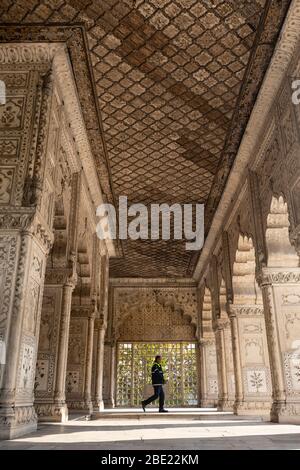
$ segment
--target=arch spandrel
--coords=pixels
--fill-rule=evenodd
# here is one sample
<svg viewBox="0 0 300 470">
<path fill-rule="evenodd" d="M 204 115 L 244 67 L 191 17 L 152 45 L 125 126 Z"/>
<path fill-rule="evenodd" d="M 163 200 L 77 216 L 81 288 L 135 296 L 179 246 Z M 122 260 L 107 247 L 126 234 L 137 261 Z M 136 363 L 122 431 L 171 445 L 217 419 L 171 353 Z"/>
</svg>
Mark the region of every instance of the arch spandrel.
<svg viewBox="0 0 300 470">
<path fill-rule="evenodd" d="M 136 322 L 139 333 L 139 340 L 143 339 L 154 340 L 173 339 L 175 334 L 177 340 L 183 340 L 182 333 L 186 334 L 186 339 L 195 340 L 197 336 L 197 306 L 196 293 L 177 291 L 170 289 L 146 289 L 148 290 L 120 291 L 116 293 L 115 303 L 114 334 L 117 340 L 123 330 L 124 334 L 124 324 L 129 321 Z M 161 333 L 155 332 L 155 320 L 159 328 L 168 326 L 169 330 Z M 142 321 L 144 325 L 142 331 L 141 328 Z M 134 331 L 131 337 L 134 338 Z"/>
<path fill-rule="evenodd" d="M 288 207 L 282 195 L 278 196 L 279 197 L 273 196 L 270 204 L 270 209 L 267 216 L 266 229 L 266 242 L 268 255 L 267 266 L 274 268 L 295 267 L 299 267 L 299 259 L 296 253 L 294 246 L 292 246 L 290 238 L 290 225 Z"/>
</svg>

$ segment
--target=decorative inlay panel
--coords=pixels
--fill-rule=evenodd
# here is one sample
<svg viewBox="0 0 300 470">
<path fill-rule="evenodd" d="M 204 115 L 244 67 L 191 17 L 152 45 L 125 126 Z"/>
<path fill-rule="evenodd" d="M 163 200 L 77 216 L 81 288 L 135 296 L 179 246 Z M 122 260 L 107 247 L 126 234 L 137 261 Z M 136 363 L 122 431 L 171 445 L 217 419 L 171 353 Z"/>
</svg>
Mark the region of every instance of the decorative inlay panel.
<svg viewBox="0 0 300 470">
<path fill-rule="evenodd" d="M 300 353 L 299 349 L 292 352 L 288 352 L 284 354 L 284 367 L 286 374 L 286 383 L 289 394 L 300 394 Z"/>
<path fill-rule="evenodd" d="M 265 395 L 270 392 L 270 384 L 268 380 L 268 376 L 265 368 L 260 368 L 254 367 L 256 368 L 247 368 L 243 371 L 244 373 L 245 390 L 247 395 L 254 395 L 261 394 Z"/>
</svg>

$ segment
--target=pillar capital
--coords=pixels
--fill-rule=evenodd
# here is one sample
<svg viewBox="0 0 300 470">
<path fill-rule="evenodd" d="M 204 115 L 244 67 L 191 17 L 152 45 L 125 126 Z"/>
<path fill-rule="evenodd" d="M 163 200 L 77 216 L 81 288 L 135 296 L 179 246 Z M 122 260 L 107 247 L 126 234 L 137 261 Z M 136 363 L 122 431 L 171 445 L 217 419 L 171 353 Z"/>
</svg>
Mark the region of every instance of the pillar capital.
<svg viewBox="0 0 300 470">
<path fill-rule="evenodd" d="M 95 321 L 96 315 L 96 314 L 95 310 L 91 309 L 89 309 L 88 312 L 87 317 L 88 315 L 88 320 L 93 321 Z"/>
<path fill-rule="evenodd" d="M 291 244 L 294 246 L 298 256 L 300 259 L 300 223 L 299 226 L 298 224 L 292 232 L 291 230 L 290 236 Z"/>
<path fill-rule="evenodd" d="M 263 315 L 264 311 L 263 305 L 245 305 L 231 304 L 229 308 L 229 317 L 231 318 L 239 316 L 243 316 L 247 317 L 252 316 L 259 316 Z"/>
<path fill-rule="evenodd" d="M 43 219 L 35 207 L 27 208 L 21 207 L 16 210 L 16 208 L 8 207 L 4 207 L 1 209 L 0 222 L 0 230 L 18 231 L 21 233 L 27 233 L 35 237 L 41 247 L 46 254 L 48 254 L 53 244 L 54 238 L 53 232 Z"/>
<path fill-rule="evenodd" d="M 199 345 L 203 347 L 205 346 L 214 345 L 215 343 L 215 338 L 213 337 L 201 337 L 199 341 Z"/>
<path fill-rule="evenodd" d="M 300 284 L 300 268 L 295 267 L 293 268 L 272 268 L 264 267 L 261 271 L 259 275 L 259 279 L 261 287 L 270 285 L 293 284 Z"/>
<path fill-rule="evenodd" d="M 101 318 L 96 318 L 95 323 L 95 329 L 100 330 L 105 332 L 107 328 L 107 321 L 106 321 Z"/>
<path fill-rule="evenodd" d="M 45 276 L 45 284 L 50 285 L 59 285 L 63 286 L 64 285 L 72 287 L 72 289 L 74 289 L 76 285 L 77 281 L 77 275 L 73 268 L 67 267 L 62 267 L 60 268 L 52 268 L 47 269 Z"/>
<path fill-rule="evenodd" d="M 220 331 L 225 329 L 229 327 L 230 327 L 230 322 L 229 318 L 220 318 L 216 320 L 213 325 L 214 332 Z"/>
</svg>

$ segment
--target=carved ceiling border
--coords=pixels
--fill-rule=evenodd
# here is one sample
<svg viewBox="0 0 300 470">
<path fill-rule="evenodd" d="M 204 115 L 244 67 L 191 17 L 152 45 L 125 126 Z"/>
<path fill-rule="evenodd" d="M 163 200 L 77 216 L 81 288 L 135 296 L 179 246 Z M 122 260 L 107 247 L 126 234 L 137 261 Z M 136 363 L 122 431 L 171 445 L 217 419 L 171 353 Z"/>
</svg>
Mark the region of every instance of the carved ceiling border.
<svg viewBox="0 0 300 470">
<path fill-rule="evenodd" d="M 102 125 L 101 117 L 87 45 L 84 27 L 80 25 L 56 26 L 58 25 L 21 25 L 12 23 L 5 25 L 0 25 L 0 43 L 4 44 L 11 43 L 50 43 L 50 54 L 53 47 L 52 43 L 61 43 L 65 45 L 70 57 L 70 64 L 73 70 L 76 85 L 83 116 L 99 179 L 105 201 L 115 204 L 115 197 L 112 186 L 112 181 Z M 36 49 L 35 56 L 38 60 L 43 59 L 43 53 Z"/>
<path fill-rule="evenodd" d="M 96 207 L 103 202 L 103 195 L 101 183 L 99 179 L 99 173 L 95 167 L 95 152 L 92 151 L 88 132 L 78 97 L 78 90 L 75 85 L 75 80 L 69 58 L 66 44 L 62 43 L 38 43 L 34 42 L 28 43 L 0 43 L 0 65 L 19 64 L 52 64 L 56 85 L 59 91 L 68 123 L 71 128 L 74 139 L 74 143 L 70 142 L 68 128 L 63 136 L 64 142 L 73 157 L 72 161 L 73 165 L 79 169 L 83 166 L 84 172 L 84 181 L 85 183 L 83 192 L 86 206 L 90 214 L 90 219 L 95 230 L 96 224 Z M 115 250 L 114 243 L 110 241 L 106 241 L 107 248 L 111 256 L 115 256 Z"/>
<path fill-rule="evenodd" d="M 214 219 L 224 192 L 227 186 L 232 169 L 236 159 L 252 112 L 270 62 L 285 18 L 292 0 L 267 0 L 265 10 L 261 18 L 253 47 L 245 74 L 243 80 L 239 96 L 227 135 L 218 169 L 213 181 L 210 193 L 205 208 L 205 217 L 206 237 L 209 233 Z M 202 256 L 202 251 L 193 253 L 190 259 L 190 263 L 187 271 L 189 275 L 195 276 L 199 270 L 197 267 Z M 286 56 L 283 60 L 284 65 L 286 62 Z"/>
<path fill-rule="evenodd" d="M 250 118 L 245 128 L 245 132 L 238 149 L 236 158 L 233 164 L 222 195 L 219 200 L 217 208 L 203 247 L 193 274 L 195 280 L 200 281 L 203 276 L 209 262 L 210 256 L 217 242 L 227 215 L 232 206 L 232 200 L 242 180 L 246 178 L 247 170 L 250 161 L 254 166 L 256 162 L 251 162 L 254 154 L 257 154 L 257 144 L 258 136 L 266 130 L 269 123 L 268 117 L 274 101 L 282 84 L 283 79 L 288 72 L 289 68 L 294 56 L 297 52 L 297 48 L 300 40 L 300 0 L 293 0 L 290 9 L 289 9 L 278 41 L 272 58 L 268 57 L 270 64 L 265 76 L 264 77 L 265 69 L 259 73 L 256 79 L 254 72 L 250 81 L 252 80 L 253 97 L 256 101 L 253 107 Z M 264 31 L 262 38 L 264 40 L 269 37 L 273 48 L 277 37 L 274 30 L 271 35 L 269 24 L 269 31 Z M 284 17 L 282 10 L 276 21 L 278 32 Z M 257 92 L 254 94 L 254 82 L 260 83 L 264 79 L 256 100 Z"/>
</svg>

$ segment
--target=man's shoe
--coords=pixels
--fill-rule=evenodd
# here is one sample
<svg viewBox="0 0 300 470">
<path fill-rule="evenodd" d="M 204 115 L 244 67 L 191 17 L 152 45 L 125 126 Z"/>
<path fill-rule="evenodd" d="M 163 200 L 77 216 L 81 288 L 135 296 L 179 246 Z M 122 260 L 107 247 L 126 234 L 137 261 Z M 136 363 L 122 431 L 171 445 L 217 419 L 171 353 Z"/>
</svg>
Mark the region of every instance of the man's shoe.
<svg viewBox="0 0 300 470">
<path fill-rule="evenodd" d="M 164 409 L 160 410 L 158 411 L 160 412 L 168 412 L 168 410 Z"/>
<path fill-rule="evenodd" d="M 146 413 L 146 408 L 143 400 L 141 403 L 144 413 L 145 411 Z"/>
</svg>

